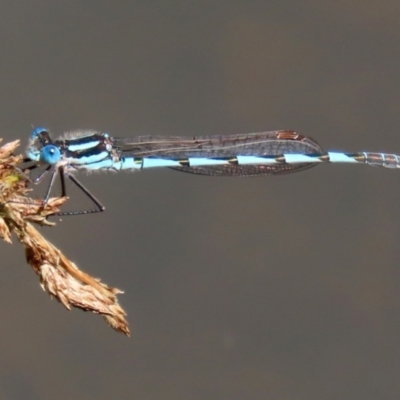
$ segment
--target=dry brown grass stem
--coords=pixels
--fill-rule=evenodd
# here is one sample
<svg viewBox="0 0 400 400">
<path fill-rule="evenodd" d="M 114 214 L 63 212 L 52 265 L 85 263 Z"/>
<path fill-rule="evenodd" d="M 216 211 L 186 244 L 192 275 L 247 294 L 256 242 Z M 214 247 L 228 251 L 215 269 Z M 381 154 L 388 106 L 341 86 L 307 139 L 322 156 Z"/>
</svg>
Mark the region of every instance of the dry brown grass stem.
<svg viewBox="0 0 400 400">
<path fill-rule="evenodd" d="M 11 244 L 11 235 L 13 231 L 19 241 L 25 247 L 26 259 L 40 279 L 42 288 L 61 303 L 68 309 L 75 307 L 96 313 L 101 314 L 114 329 L 128 335 L 130 334 L 125 312 L 118 303 L 117 294 L 122 293 L 119 289 L 109 287 L 101 282 L 80 270 L 58 249 L 43 237 L 32 224 L 47 225 L 55 225 L 47 220 L 48 216 L 57 212 L 60 206 L 66 202 L 67 198 L 51 198 L 47 204 L 43 205 L 41 200 L 33 199 L 28 196 L 30 190 L 27 187 L 29 180 L 18 168 L 18 164 L 22 161 L 22 156 L 13 156 L 14 152 L 19 145 L 19 141 L 15 141 L 0 147 L 0 237 Z"/>
</svg>

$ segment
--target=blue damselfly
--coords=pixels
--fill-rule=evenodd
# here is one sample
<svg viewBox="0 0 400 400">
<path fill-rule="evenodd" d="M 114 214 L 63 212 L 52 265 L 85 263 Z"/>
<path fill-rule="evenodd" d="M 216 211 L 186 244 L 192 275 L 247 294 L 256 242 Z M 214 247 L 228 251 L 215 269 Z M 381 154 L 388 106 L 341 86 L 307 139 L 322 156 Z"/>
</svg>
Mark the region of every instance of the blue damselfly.
<svg viewBox="0 0 400 400">
<path fill-rule="evenodd" d="M 108 134 L 94 131 L 78 131 L 69 133 L 53 140 L 47 129 L 41 127 L 33 129 L 27 151 L 27 160 L 34 163 L 25 169 L 34 169 L 42 164 L 47 168 L 34 182 L 39 182 L 47 173 L 51 174 L 50 183 L 43 202 L 47 202 L 56 176 L 60 174 L 62 191 L 61 195 L 66 196 L 65 177 L 69 179 L 83 191 L 95 203 L 96 209 L 72 212 L 61 212 L 56 215 L 79 215 L 104 211 L 104 206 L 92 193 L 77 180 L 74 173 L 80 170 L 92 171 L 97 170 L 139 170 L 158 167 L 167 167 L 177 171 L 210 176 L 232 176 L 237 177 L 271 175 L 277 175 L 304 170 L 320 163 L 341 163 L 364 164 L 389 168 L 400 168 L 400 156 L 392 154 L 365 152 L 350 153 L 334 152 L 324 152 L 315 140 L 292 131 L 282 130 L 248 134 L 183 137 L 141 136 L 134 138 L 116 138 Z"/>
</svg>

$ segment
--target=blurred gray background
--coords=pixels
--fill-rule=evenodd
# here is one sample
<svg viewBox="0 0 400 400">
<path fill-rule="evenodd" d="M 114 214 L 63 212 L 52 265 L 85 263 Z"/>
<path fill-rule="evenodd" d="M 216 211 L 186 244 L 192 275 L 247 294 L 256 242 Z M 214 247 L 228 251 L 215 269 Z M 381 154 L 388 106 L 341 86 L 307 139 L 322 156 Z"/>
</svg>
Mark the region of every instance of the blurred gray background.
<svg viewBox="0 0 400 400">
<path fill-rule="evenodd" d="M 321 399 L 398 399 L 400 366 L 400 175 L 396 171 L 353 165 L 322 165 L 311 170 L 286 176 L 251 179 L 224 179 L 199 177 L 166 170 L 79 176 L 104 203 L 108 211 L 100 215 L 65 218 L 54 228 L 40 230 L 84 270 L 125 291 L 120 301 L 128 313 L 133 336 L 128 339 L 107 327 L 101 317 L 75 310 L 68 312 L 43 292 L 19 245 L 1 243 L 0 316 L 0 399 L 160 399 L 164 400 Z M 367 150 L 400 153 L 400 24 L 399 1 L 274 0 L 270 1 L 39 1 L 0 2 L 0 92 L 1 136 L 7 140 L 19 138 L 25 143 L 33 125 L 46 125 L 54 135 L 78 128 L 92 128 L 125 137 L 147 134 L 176 135 L 228 134 L 291 128 L 315 138 L 325 149 L 353 151 Z M 80 194 L 72 190 L 69 207 L 82 208 Z"/>
</svg>

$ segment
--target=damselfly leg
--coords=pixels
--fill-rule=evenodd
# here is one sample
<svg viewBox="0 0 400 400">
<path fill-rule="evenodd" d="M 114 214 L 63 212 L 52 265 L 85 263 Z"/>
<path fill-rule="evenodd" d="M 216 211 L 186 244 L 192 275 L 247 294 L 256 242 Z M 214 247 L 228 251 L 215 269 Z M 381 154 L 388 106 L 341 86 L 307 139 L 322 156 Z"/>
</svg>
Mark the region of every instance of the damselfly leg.
<svg viewBox="0 0 400 400">
<path fill-rule="evenodd" d="M 95 209 L 84 210 L 68 212 L 60 212 L 55 215 L 67 216 L 71 215 L 78 215 L 91 214 L 101 212 L 103 212 L 105 209 L 104 205 L 80 182 L 77 178 L 69 173 L 65 173 L 64 171 L 60 169 L 60 173 L 62 188 L 62 192 L 66 195 L 65 179 L 64 176 L 66 175 L 85 195 L 94 203 L 97 208 Z"/>
<path fill-rule="evenodd" d="M 39 184 L 50 172 L 51 174 L 50 181 L 41 203 L 42 208 L 48 203 L 54 184 L 58 175 L 60 176 L 61 190 L 61 197 L 67 197 L 66 181 L 65 176 L 74 184 L 94 203 L 96 207 L 95 209 L 81 210 L 62 212 L 58 212 L 51 215 L 58 216 L 81 215 L 102 212 L 106 209 L 104 206 L 82 183 L 70 173 L 65 171 L 64 166 L 58 167 L 54 165 L 50 165 L 38 176 L 34 179 L 32 179 L 21 170 L 31 184 Z M 39 165 L 33 165 L 23 169 L 26 171 L 30 171 L 36 169 Z"/>
</svg>

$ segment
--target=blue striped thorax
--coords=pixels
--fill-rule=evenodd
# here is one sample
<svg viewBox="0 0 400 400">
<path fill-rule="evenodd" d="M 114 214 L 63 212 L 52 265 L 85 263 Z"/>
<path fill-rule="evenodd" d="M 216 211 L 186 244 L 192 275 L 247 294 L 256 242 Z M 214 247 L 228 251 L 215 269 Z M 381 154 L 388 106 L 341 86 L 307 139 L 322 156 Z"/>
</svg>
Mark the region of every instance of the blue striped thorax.
<svg viewBox="0 0 400 400">
<path fill-rule="evenodd" d="M 95 132 L 89 131 L 91 132 L 78 132 L 73 134 L 69 137 L 61 138 L 54 142 L 64 150 L 67 150 L 71 152 L 85 151 L 87 150 L 96 149 L 99 145 L 103 146 L 105 150 L 111 151 L 112 147 L 112 141 L 110 135 L 107 133 L 103 133 Z"/>
<path fill-rule="evenodd" d="M 72 164 L 77 165 L 84 165 L 94 163 L 110 157 L 113 151 L 112 140 L 109 134 L 106 133 L 91 132 L 87 133 L 82 133 L 79 137 L 65 139 L 67 138 L 60 139 L 55 142 L 62 150 L 65 159 Z"/>
</svg>

